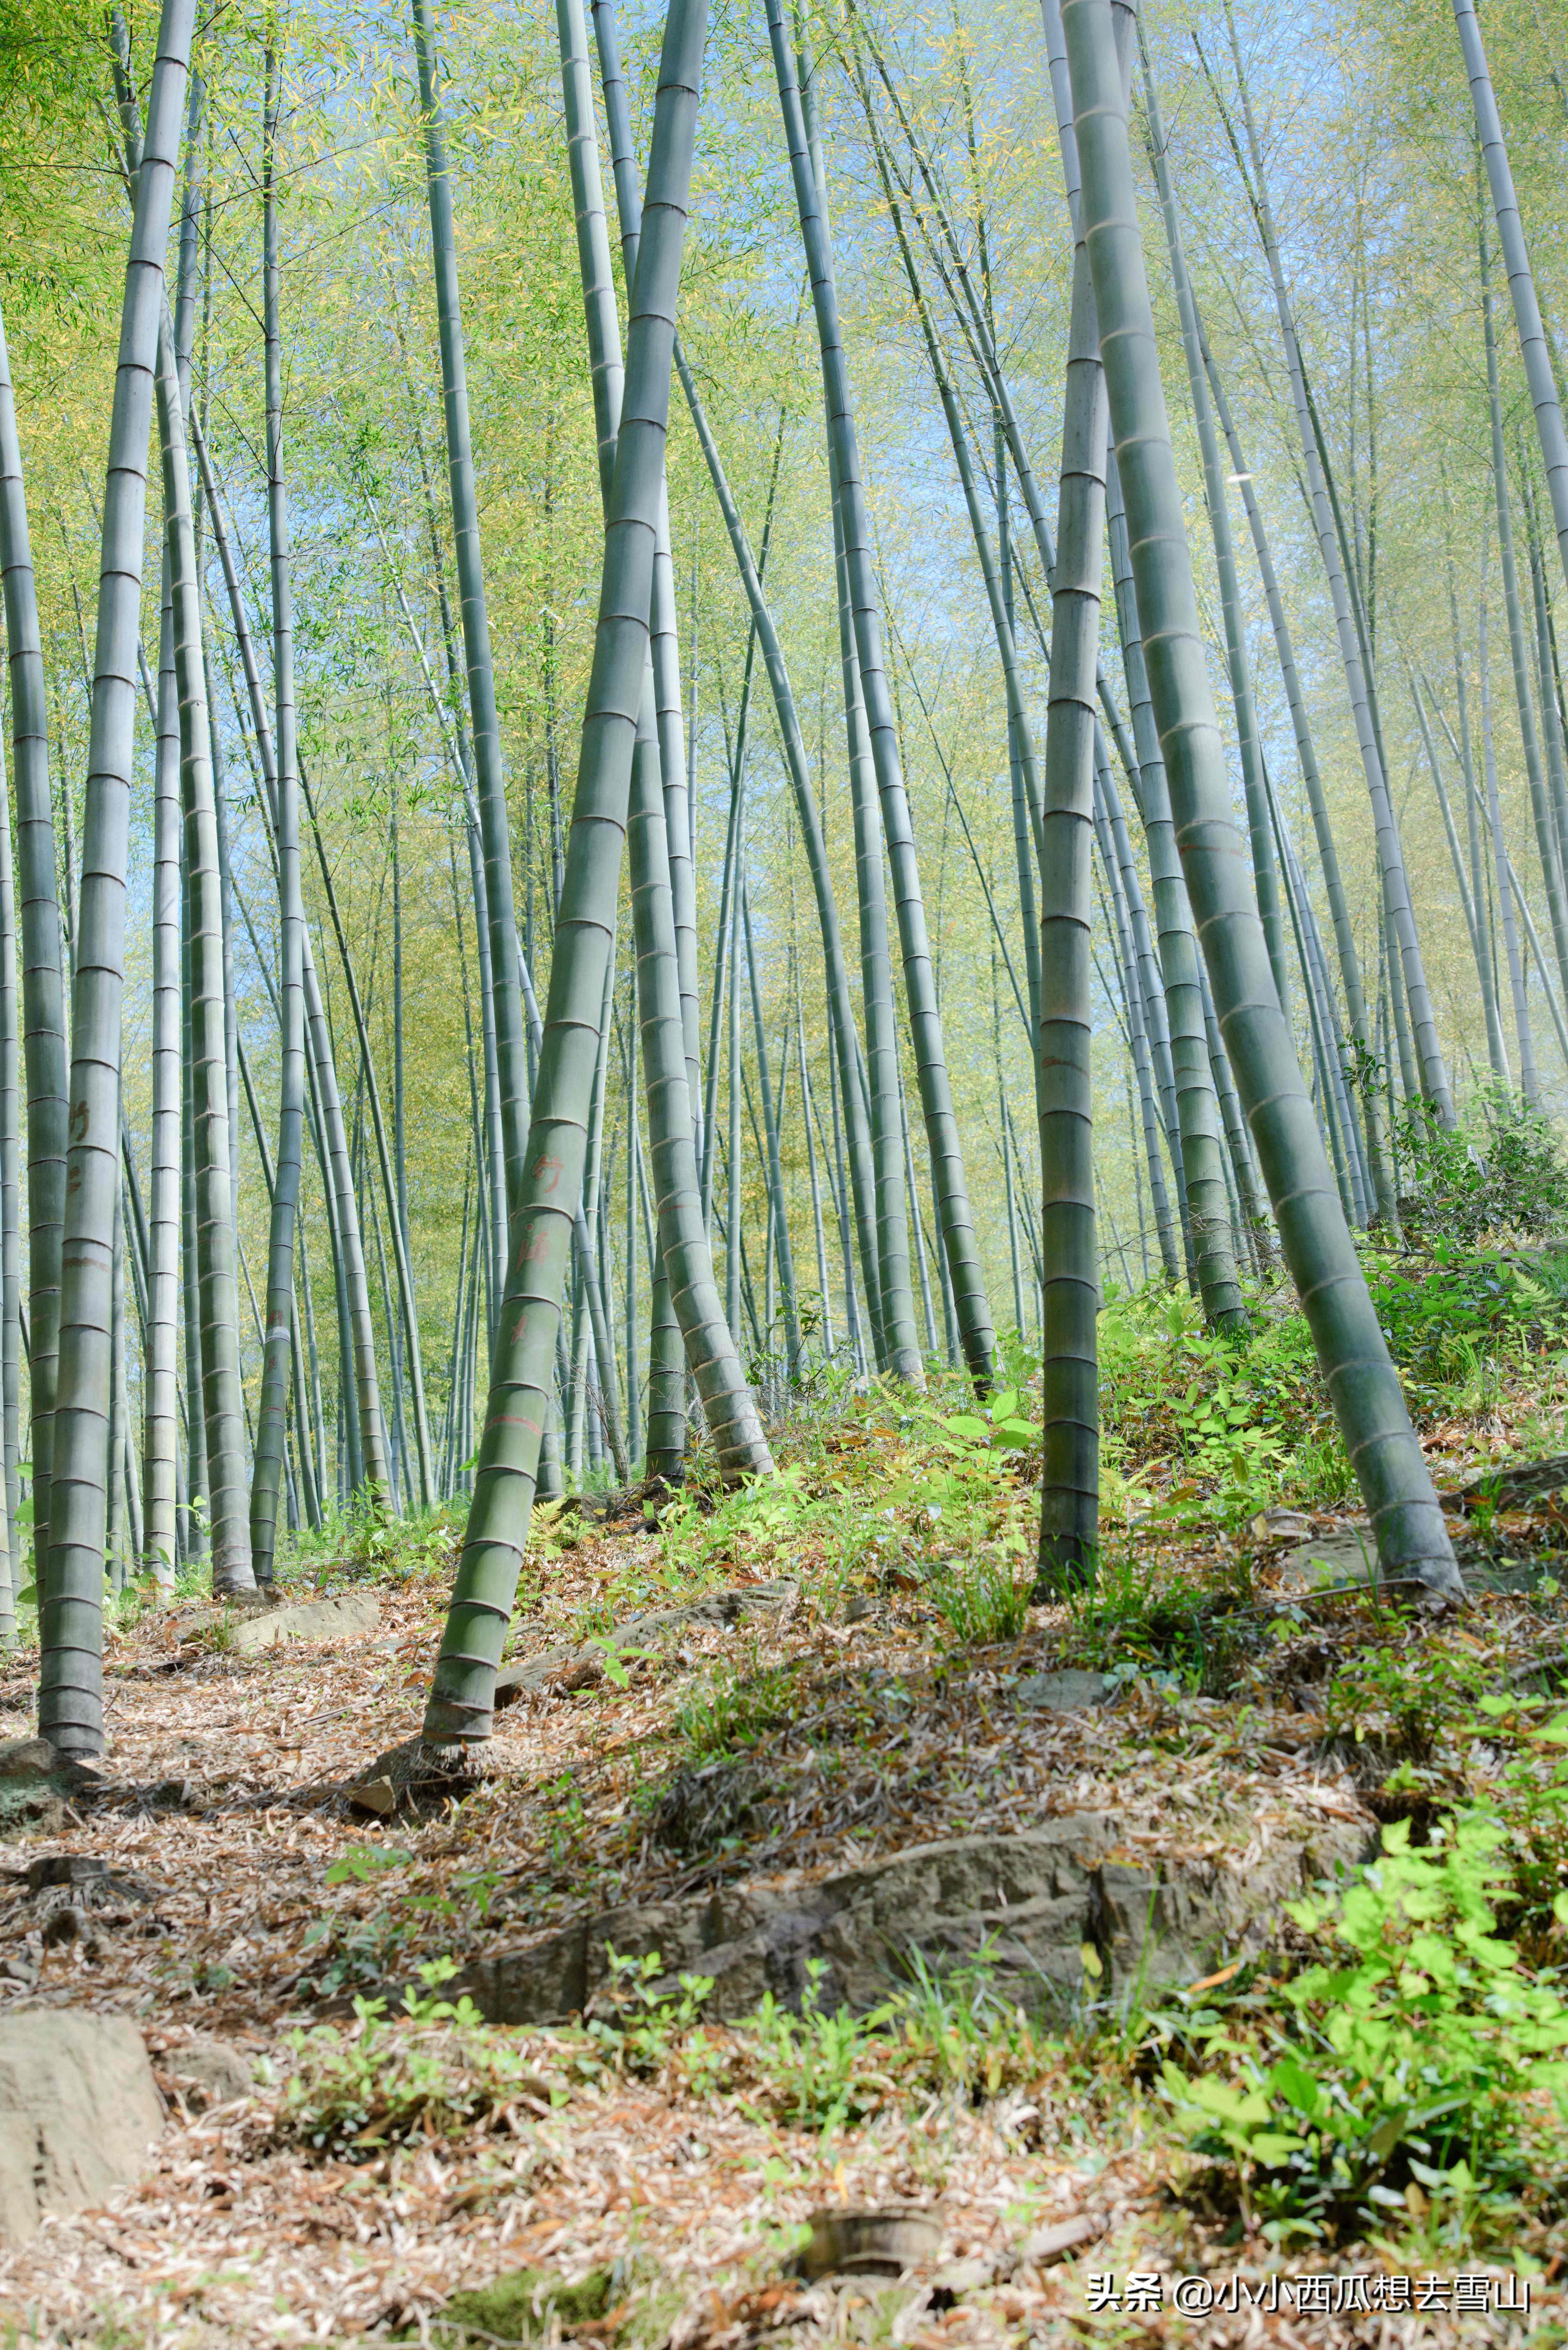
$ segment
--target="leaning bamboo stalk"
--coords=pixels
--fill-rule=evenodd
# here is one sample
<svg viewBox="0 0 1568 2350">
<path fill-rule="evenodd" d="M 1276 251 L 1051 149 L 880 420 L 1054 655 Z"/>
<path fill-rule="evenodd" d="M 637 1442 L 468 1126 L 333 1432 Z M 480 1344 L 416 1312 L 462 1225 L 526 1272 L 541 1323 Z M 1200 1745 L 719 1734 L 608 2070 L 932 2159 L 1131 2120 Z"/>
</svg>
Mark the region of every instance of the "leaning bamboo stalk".
<svg viewBox="0 0 1568 2350">
<path fill-rule="evenodd" d="M 649 662 L 644 673 L 630 774 L 628 835 L 649 1138 L 659 1221 L 660 1257 L 690 1369 L 721 1455 L 750 1442 L 755 1410 L 731 1333 L 719 1314 L 697 1169 L 691 1086 L 698 1064 L 687 1021 L 688 991 L 681 965 L 680 878 L 689 848 L 683 754 L 679 792 L 671 795 L 665 765 L 683 747 L 659 713 L 670 688 L 660 688 L 655 659 L 659 627 L 666 628 L 665 661 L 673 658 L 673 588 L 668 556 L 668 512 L 661 472 L 656 523 Z M 573 170 L 590 352 L 597 359 L 606 336 L 614 347 L 597 371 L 607 382 L 606 429 L 619 442 L 618 331 L 612 309 L 596 297 L 609 274 L 604 219 L 592 200 L 598 175 L 590 109 Z M 605 1079 L 607 1075 L 612 975 L 607 965 L 598 1076 L 589 1141 L 587 1199 L 596 1203 Z M 582 110 L 571 95 L 578 83 L 583 43 L 580 0 L 557 0 L 569 121 Z M 629 159 L 618 156 L 624 249 L 635 275 L 641 217 Z M 609 1327 L 602 1311 L 594 1327 L 607 1393 L 614 1389 L 614 1357 L 604 1362 Z M 600 32 L 613 42 L 613 25 L 601 0 Z M 668 1445 L 661 1440 L 661 1474 L 672 1473 Z M 660 1359 L 659 1379 L 668 1380 L 674 1367 Z M 594 1264 L 586 1263 L 592 1305 Z M 681 837 L 670 839 L 671 816 Z"/>
<path fill-rule="evenodd" d="M 307 922 L 301 931 L 307 1092 L 314 1097 L 313 1131 L 321 1159 L 333 1235 L 332 1259 L 337 1300 L 342 1375 L 353 1383 L 345 1412 L 352 1490 L 369 1489 L 373 1503 L 383 1504 L 388 1488 L 387 1466 L 380 1441 L 379 1390 L 361 1226 L 354 1189 L 333 1046 Z M 277 764 L 254 643 L 204 435 L 193 410 L 189 421 L 225 582 L 233 634 L 240 657 L 262 782 L 257 796 L 275 858 Z"/>
<path fill-rule="evenodd" d="M 61 1754 L 93 1758 L 104 1745 L 101 1663 L 113 1222 L 119 1174 L 119 1084 L 126 893 L 147 464 L 175 164 L 194 15 L 194 0 L 164 0 L 135 204 L 109 444 L 88 769 L 78 951 L 73 999 L 70 1122 L 61 1261 L 59 1367 L 53 1430 L 48 1562 L 40 1584 L 40 1730 Z"/>
<path fill-rule="evenodd" d="M 1231 809 L 1229 783 L 1204 655 L 1141 244 L 1116 38 L 1108 0 L 1067 0 L 1064 19 L 1084 181 L 1083 205 L 1140 614 L 1151 652 L 1149 679 L 1186 874 L 1224 1038 L 1296 1284 L 1350 1457 L 1367 1500 L 1382 1565 L 1393 1572 L 1412 1572 L 1442 1594 L 1463 1593 L 1448 1533 L 1337 1197 L 1277 997 Z"/>
<path fill-rule="evenodd" d="M 1492 721 L 1486 602 L 1483 589 L 1479 610 L 1479 650 L 1483 768 L 1493 863 L 1498 879 L 1499 907 L 1512 1000 L 1519 1055 L 1521 1094 L 1528 1107 L 1539 1107 L 1540 1095 L 1531 1021 L 1512 897 L 1509 885 L 1511 864 L 1504 833 Z"/>
<path fill-rule="evenodd" d="M 1502 425 L 1502 403 L 1487 244 L 1483 223 L 1478 235 L 1484 344 L 1486 351 L 1493 484 L 1501 567 L 1514 689 L 1532 816 L 1559 973 L 1568 975 L 1568 916 L 1564 906 L 1563 885 L 1531 690 L 1521 603 L 1520 596 Z"/>
<path fill-rule="evenodd" d="M 495 1679 L 526 1536 L 560 1321 L 560 1302 L 586 1150 L 586 1127 L 628 808 L 636 715 L 648 652 L 652 553 L 668 419 L 672 325 L 686 219 L 706 22 L 704 0 L 672 0 L 663 47 L 637 276 L 630 300 L 626 393 L 612 476 L 599 613 L 578 764 L 576 795 L 517 1215 L 472 1504 L 422 1734 L 428 1748 L 484 1741 L 491 1733 Z M 719 1462 L 730 1477 L 751 1467 L 761 1435 L 755 1436 Z"/>
<path fill-rule="evenodd" d="M 697 922 L 692 836 L 694 812 L 689 797 L 689 767 L 681 700 L 680 665 L 667 481 L 661 489 L 657 524 L 650 617 L 650 650 L 654 671 L 657 728 L 670 870 L 671 915 L 674 922 L 690 1109 L 700 1120 L 703 1105 L 699 1052 Z M 635 278 L 641 224 L 641 198 L 613 0 L 591 0 L 622 244 L 624 281 L 629 288 Z"/>
<path fill-rule="evenodd" d="M 1474 0 L 1453 0 L 1454 14 L 1463 53 L 1482 154 L 1492 197 L 1529 391 L 1534 414 L 1564 574 L 1568 577 L 1568 444 L 1555 375 L 1543 326 L 1504 136 Z"/>
<path fill-rule="evenodd" d="M 1428 987 L 1408 892 L 1408 881 L 1372 706 L 1371 691 L 1345 571 L 1339 556 L 1335 523 L 1307 390 L 1293 313 L 1286 286 L 1250 95 L 1229 4 L 1227 16 L 1251 168 L 1248 178 L 1226 114 L 1223 119 L 1256 220 L 1272 285 L 1302 448 L 1309 501 L 1329 588 L 1350 704 L 1374 818 L 1386 912 L 1402 960 L 1421 1061 L 1421 1084 L 1445 1127 L 1455 1123 L 1451 1093 Z"/>
<path fill-rule="evenodd" d="M 1224 476 L 1201 352 L 1198 316 L 1189 276 L 1154 81 L 1146 52 L 1144 65 L 1150 154 L 1154 166 L 1199 449 L 1214 554 L 1252 854 L 1254 884 L 1282 1010 L 1290 1017 L 1284 927 L 1258 727 Z"/>
<path fill-rule="evenodd" d="M 1313 735 L 1264 519 L 1221 378 L 1199 317 L 1198 329 L 1211 394 L 1246 510 L 1289 709 L 1331 916 L 1351 1038 L 1359 1054 L 1370 1053 L 1370 1037 L 1359 957 Z M 1364 1090 L 1361 1107 L 1378 1216 L 1392 1225 L 1397 1223 L 1394 1185 L 1377 1089 Z"/>
<path fill-rule="evenodd" d="M 527 1127 L 527 1062 L 517 969 L 517 945 L 508 820 L 478 514 L 468 402 L 466 363 L 443 110 L 438 90 L 431 0 L 412 0 L 413 31 L 423 120 L 450 484 L 477 799 L 482 827 L 503 1143 L 506 1174 L 504 1196 L 510 1227 L 521 1206 Z"/>
</svg>

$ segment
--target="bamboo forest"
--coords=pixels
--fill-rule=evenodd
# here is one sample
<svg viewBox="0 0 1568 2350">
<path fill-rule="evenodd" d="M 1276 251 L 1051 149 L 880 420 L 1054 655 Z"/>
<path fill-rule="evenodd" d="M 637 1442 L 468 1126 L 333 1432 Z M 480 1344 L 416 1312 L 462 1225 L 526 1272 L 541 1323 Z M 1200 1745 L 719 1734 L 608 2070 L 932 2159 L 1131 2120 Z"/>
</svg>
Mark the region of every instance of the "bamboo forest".
<svg viewBox="0 0 1568 2350">
<path fill-rule="evenodd" d="M 645 2350 L 1568 2344 L 1568 0 L 0 0 L 0 2345 L 502 2345 Z"/>
</svg>

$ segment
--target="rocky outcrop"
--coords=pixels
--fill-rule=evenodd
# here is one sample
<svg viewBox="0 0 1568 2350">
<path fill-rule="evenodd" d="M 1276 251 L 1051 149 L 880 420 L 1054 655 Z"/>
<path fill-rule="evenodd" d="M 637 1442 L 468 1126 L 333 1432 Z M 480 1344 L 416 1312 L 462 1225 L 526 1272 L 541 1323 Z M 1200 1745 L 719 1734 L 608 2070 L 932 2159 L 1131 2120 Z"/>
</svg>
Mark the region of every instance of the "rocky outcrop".
<svg viewBox="0 0 1568 2350">
<path fill-rule="evenodd" d="M 1141 1860 L 1119 1846 L 1120 1823 L 1106 1813 L 1075 1813 L 1023 1834 L 972 1836 L 921 1846 L 815 1883 L 746 1883 L 691 1897 L 602 1911 L 526 1945 L 478 1960 L 455 1981 L 492 2022 L 555 2023 L 605 2002 L 612 1985 L 612 1953 L 641 1959 L 656 1950 L 667 1975 L 701 1974 L 713 1981 L 705 2013 L 733 2021 L 755 2009 L 765 1991 L 797 2012 L 819 1962 L 813 1997 L 825 2011 L 869 2009 L 909 1976 L 917 1952 L 936 1970 L 983 1960 L 1002 1991 L 1031 2007 L 1070 2002 L 1090 1987 L 1096 1997 L 1194 1981 L 1230 1957 L 1261 1950 L 1275 1933 L 1282 1904 L 1316 1880 L 1366 1858 L 1376 1838 L 1373 1823 L 1329 1822 L 1244 1872 L 1216 1861 Z"/>
<path fill-rule="evenodd" d="M 141 2034 L 128 2018 L 57 2010 L 29 2009 L 0 2018 L 0 2246 L 14 2246 L 34 2233 L 46 2216 L 69 2213 L 103 2201 L 117 2189 L 139 2178 L 163 2127 L 163 2109 Z"/>
</svg>

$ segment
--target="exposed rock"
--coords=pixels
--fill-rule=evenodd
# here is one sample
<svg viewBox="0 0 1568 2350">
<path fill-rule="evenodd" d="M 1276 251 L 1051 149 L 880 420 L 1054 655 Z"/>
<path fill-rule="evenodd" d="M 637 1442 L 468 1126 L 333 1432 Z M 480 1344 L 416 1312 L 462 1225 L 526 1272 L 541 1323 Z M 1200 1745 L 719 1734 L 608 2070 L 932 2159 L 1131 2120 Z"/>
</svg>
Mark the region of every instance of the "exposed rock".
<svg viewBox="0 0 1568 2350">
<path fill-rule="evenodd" d="M 1313 1538 L 1290 1550 L 1280 1563 L 1280 1589 L 1290 1594 L 1304 1594 L 1344 1585 L 1370 1585 L 1379 1581 L 1376 1544 L 1369 1530 L 1359 1532 L 1352 1530 Z"/>
<path fill-rule="evenodd" d="M 0 1782 L 49 1777 L 55 1770 L 55 1753 L 48 1742 L 41 1737 L 0 1742 Z"/>
<path fill-rule="evenodd" d="M 373 1591 L 362 1588 L 336 1596 L 242 1613 L 233 1620 L 230 1638 L 233 1648 L 241 1654 L 251 1654 L 296 1643 L 317 1643 L 366 1636 L 376 1628 L 380 1617 L 380 1601 Z"/>
<path fill-rule="evenodd" d="M 617 1627 L 601 1641 L 561 1643 L 507 1668 L 498 1675 L 494 1702 L 497 1710 L 552 1685 L 572 1688 L 587 1686 L 603 1673 L 606 1650 L 617 1653 L 651 1642 L 672 1630 L 694 1627 L 733 1626 L 752 1615 L 777 1613 L 788 1607 L 798 1596 L 798 1583 L 783 1579 L 708 1594 L 678 1608 L 640 1613 Z"/>
<path fill-rule="evenodd" d="M 812 1960 L 822 1963 L 814 1996 L 825 2011 L 869 2009 L 906 1975 L 915 1951 L 935 1969 L 987 1958 L 1004 1994 L 1037 2007 L 1044 1993 L 1069 2001 L 1085 1990 L 1085 1947 L 1099 1957 L 1099 1991 L 1194 1981 L 1228 1956 L 1266 1947 L 1283 1903 L 1315 1879 L 1363 1859 L 1376 1841 L 1371 1823 L 1326 1822 L 1243 1874 L 1211 1861 L 1136 1861 L 1117 1856 L 1118 1823 L 1106 1814 L 1076 1813 L 1017 1835 L 975 1835 L 919 1846 L 816 1883 L 745 1883 L 690 1897 L 597 1913 L 524 1947 L 477 1960 L 454 1981 L 492 2022 L 547 2024 L 607 2002 L 612 1987 L 608 1951 L 639 1959 L 656 1950 L 670 1979 L 684 1971 L 712 1979 L 706 2012 L 727 2022 L 753 2012 L 767 1991 L 783 2005 L 799 2010 Z"/>
<path fill-rule="evenodd" d="M 139 2177 L 163 2126 L 163 2110 L 141 2036 L 129 2018 L 34 2008 L 0 2018 L 0 2245 L 14 2246 L 34 2233 L 46 2215 L 69 2213 L 103 2201 L 113 2190 Z"/>
<path fill-rule="evenodd" d="M 163 2070 L 193 2106 L 207 2107 L 225 2105 L 250 2095 L 253 2087 L 252 2067 L 231 2043 L 212 2035 L 198 2035 L 163 2058 Z"/>
<path fill-rule="evenodd" d="M 649 1835 L 656 1843 L 679 1852 L 693 1854 L 710 1850 L 752 1818 L 772 1791 L 774 1783 L 765 1768 L 753 1763 L 722 1761 L 677 1774 L 661 1794 L 649 1821 Z"/>
<path fill-rule="evenodd" d="M 1016 1701 L 1024 1708 L 1064 1711 L 1081 1710 L 1103 1703 L 1112 1685 L 1102 1672 L 1085 1669 L 1065 1669 L 1030 1676 L 1018 1681 L 1013 1692 Z"/>
<path fill-rule="evenodd" d="M 42 1737 L 0 1742 L 0 1839 L 32 1833 L 55 1833 L 66 1823 L 66 1777 L 51 1746 Z"/>
</svg>

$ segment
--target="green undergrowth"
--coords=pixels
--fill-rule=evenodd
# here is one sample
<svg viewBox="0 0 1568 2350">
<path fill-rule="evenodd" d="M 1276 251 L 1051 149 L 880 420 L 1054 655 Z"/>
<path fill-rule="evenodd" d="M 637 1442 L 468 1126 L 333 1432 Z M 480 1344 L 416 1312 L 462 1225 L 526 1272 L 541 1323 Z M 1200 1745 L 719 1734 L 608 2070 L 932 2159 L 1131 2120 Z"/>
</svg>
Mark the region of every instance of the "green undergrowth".
<svg viewBox="0 0 1568 2350">
<path fill-rule="evenodd" d="M 798 2012 L 766 1996 L 754 2014 L 729 2025 L 707 2020 L 708 1978 L 664 1976 L 659 1956 L 611 1957 L 611 1980 L 584 2023 L 524 2036 L 484 2025 L 468 2001 L 443 1998 L 451 1960 L 421 1969 L 425 1985 L 393 2020 L 382 2000 L 356 1999 L 354 2025 L 297 2032 L 271 2135 L 317 2158 L 384 2163 L 402 2147 L 493 2138 L 521 2142 L 521 2165 L 547 2151 L 551 2121 L 586 2090 L 614 2097 L 622 2084 L 830 2142 L 931 2100 L 974 2107 L 1011 2095 L 1044 2151 L 1050 2129 L 1157 2139 L 1174 2189 L 1199 2217 L 1282 2248 L 1373 2241 L 1429 2259 L 1538 2241 L 1568 2215 L 1568 1989 L 1561 1964 L 1528 1953 L 1504 1926 L 1519 1911 L 1518 1856 L 1509 1830 L 1490 1810 L 1469 1804 L 1417 1846 L 1406 1822 L 1385 1828 L 1379 1858 L 1355 1878 L 1290 1906 L 1293 1941 L 1194 1991 L 1030 2012 L 1000 1989 L 989 1947 L 972 1962 L 940 1972 L 911 1952 L 906 1981 L 867 2013 L 836 2008 L 823 1996 L 825 1969 L 813 1961 Z M 1552 1910 L 1562 1955 L 1568 1891 L 1558 1891 Z"/>
</svg>

